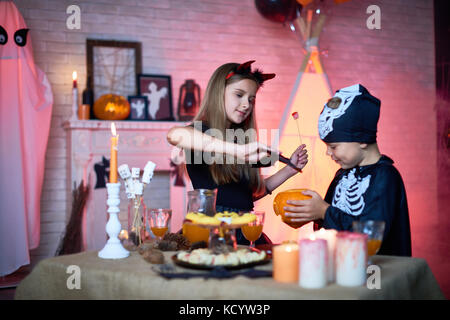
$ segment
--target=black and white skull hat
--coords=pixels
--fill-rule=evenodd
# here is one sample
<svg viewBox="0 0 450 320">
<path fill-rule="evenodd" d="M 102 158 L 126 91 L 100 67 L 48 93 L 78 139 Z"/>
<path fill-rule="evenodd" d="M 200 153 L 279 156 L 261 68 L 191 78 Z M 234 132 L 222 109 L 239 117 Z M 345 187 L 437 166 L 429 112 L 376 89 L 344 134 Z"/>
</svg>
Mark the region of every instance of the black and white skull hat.
<svg viewBox="0 0 450 320">
<path fill-rule="evenodd" d="M 334 108 L 329 107 L 326 103 L 319 117 L 318 126 L 320 138 L 326 143 L 341 142 L 351 142 L 372 143 L 376 142 L 377 127 L 380 111 L 380 107 L 381 103 L 379 99 L 371 95 L 365 87 L 360 84 L 356 84 L 336 91 L 334 96 L 341 99 L 339 106 Z"/>
</svg>

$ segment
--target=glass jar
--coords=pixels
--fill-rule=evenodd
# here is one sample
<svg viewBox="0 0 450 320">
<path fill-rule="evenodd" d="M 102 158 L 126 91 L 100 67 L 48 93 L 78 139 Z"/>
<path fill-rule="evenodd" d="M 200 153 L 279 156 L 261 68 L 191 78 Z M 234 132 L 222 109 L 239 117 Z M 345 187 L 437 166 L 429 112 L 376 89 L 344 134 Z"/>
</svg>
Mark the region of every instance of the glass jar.
<svg viewBox="0 0 450 320">
<path fill-rule="evenodd" d="M 208 216 L 214 216 L 216 212 L 215 211 L 216 200 L 217 194 L 217 189 L 212 190 L 206 189 L 197 189 L 188 192 L 188 201 L 187 212 L 191 212 L 202 213 Z M 190 222 L 184 222 L 182 228 L 182 232 L 185 237 L 192 243 L 203 241 L 206 243 L 208 243 L 210 236 L 210 232 L 209 228 L 202 227 Z"/>
<path fill-rule="evenodd" d="M 208 216 L 214 216 L 216 212 L 215 210 L 217 193 L 217 189 L 212 190 L 208 189 L 197 189 L 188 192 L 188 205 L 187 212 L 193 212 L 202 213 Z"/>
<path fill-rule="evenodd" d="M 143 242 L 150 237 L 149 233 L 145 231 L 145 217 L 146 207 L 142 197 L 137 197 L 133 199 L 129 199 L 128 208 L 128 239 L 127 244 L 139 246 Z"/>
</svg>

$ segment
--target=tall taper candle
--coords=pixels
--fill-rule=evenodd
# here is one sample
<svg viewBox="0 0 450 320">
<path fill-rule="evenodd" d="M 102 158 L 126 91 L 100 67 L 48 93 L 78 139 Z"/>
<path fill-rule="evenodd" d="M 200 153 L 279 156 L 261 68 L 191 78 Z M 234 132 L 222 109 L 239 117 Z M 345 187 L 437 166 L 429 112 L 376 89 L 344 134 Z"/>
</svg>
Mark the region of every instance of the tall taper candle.
<svg viewBox="0 0 450 320">
<path fill-rule="evenodd" d="M 119 137 L 116 133 L 116 128 L 114 122 L 111 125 L 111 130 L 112 134 L 111 141 L 111 151 L 110 168 L 109 183 L 117 183 L 117 162 L 118 142 L 118 137 Z"/>
<path fill-rule="evenodd" d="M 73 81 L 72 98 L 72 113 L 71 118 L 72 120 L 77 119 L 78 107 L 78 97 L 77 78 L 77 72 L 75 71 L 73 71 L 72 77 Z"/>
</svg>

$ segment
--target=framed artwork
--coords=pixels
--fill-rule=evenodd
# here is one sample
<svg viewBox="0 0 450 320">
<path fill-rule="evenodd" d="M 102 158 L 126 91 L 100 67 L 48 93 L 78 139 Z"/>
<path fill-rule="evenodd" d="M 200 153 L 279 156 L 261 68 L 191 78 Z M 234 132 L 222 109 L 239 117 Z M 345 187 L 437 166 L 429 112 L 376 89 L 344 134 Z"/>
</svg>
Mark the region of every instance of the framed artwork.
<svg viewBox="0 0 450 320">
<path fill-rule="evenodd" d="M 94 101 L 104 94 L 115 94 L 123 96 L 136 95 L 136 90 L 135 75 L 142 72 L 142 51 L 140 42 L 133 42 L 109 40 L 86 39 L 87 63 L 87 71 L 88 85 L 94 92 Z"/>
<path fill-rule="evenodd" d="M 130 113 L 128 119 L 128 120 L 139 121 L 144 121 L 149 119 L 147 119 L 148 111 L 148 100 L 147 96 L 128 96 L 128 100 L 130 104 Z"/>
<path fill-rule="evenodd" d="M 138 74 L 137 79 L 138 95 L 148 97 L 148 107 L 147 118 L 148 120 L 171 121 L 175 120 L 173 115 L 172 102 L 172 98 L 171 77 L 167 75 Z"/>
</svg>

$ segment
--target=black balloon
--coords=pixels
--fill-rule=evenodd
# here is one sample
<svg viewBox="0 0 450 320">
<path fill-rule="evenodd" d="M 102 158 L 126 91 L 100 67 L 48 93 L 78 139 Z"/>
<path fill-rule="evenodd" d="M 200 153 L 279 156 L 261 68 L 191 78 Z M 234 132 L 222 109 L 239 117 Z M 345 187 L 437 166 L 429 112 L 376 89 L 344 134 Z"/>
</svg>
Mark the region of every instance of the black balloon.
<svg viewBox="0 0 450 320">
<path fill-rule="evenodd" d="M 255 5 L 259 13 L 265 18 L 273 22 L 279 23 L 283 23 L 290 22 L 296 19 L 302 7 L 296 0 L 255 0 Z"/>
</svg>

